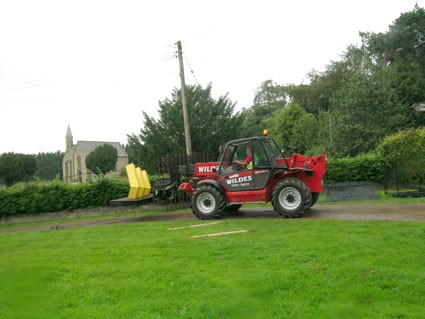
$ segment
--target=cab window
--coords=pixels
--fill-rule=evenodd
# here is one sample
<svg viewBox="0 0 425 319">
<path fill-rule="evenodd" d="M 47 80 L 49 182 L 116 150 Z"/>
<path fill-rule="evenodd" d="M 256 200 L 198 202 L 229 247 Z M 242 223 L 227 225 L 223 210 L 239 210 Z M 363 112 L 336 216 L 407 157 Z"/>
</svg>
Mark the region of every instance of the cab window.
<svg viewBox="0 0 425 319">
<path fill-rule="evenodd" d="M 270 168 L 270 162 L 267 156 L 264 148 L 260 140 L 254 140 L 253 143 L 253 164 L 254 168 L 259 168 L 257 169 L 264 168 Z"/>
<path fill-rule="evenodd" d="M 246 162 L 248 151 L 253 149 L 250 142 L 245 142 L 243 143 L 228 145 L 223 154 L 222 153 L 221 163 L 219 168 L 219 172 L 225 174 L 233 172 L 239 170 L 247 169 Z M 252 164 L 250 168 L 252 169 Z"/>
<path fill-rule="evenodd" d="M 270 140 L 265 140 L 264 143 L 265 150 L 269 159 L 270 159 L 271 163 L 272 166 L 278 168 L 285 168 L 287 167 L 285 159 L 281 151 L 278 146 L 274 141 L 269 139 Z"/>
<path fill-rule="evenodd" d="M 220 166 L 219 170 L 222 171 L 232 166 L 232 162 L 236 148 L 236 146 L 235 145 L 231 145 L 227 147 L 222 156 L 221 166 Z"/>
</svg>

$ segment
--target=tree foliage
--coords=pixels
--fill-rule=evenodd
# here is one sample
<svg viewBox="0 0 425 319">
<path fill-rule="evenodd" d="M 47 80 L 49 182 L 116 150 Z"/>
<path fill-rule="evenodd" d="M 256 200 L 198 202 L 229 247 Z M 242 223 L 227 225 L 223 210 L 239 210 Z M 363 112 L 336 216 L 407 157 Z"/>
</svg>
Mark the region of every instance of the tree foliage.
<svg viewBox="0 0 425 319">
<path fill-rule="evenodd" d="M 295 102 L 291 102 L 287 107 L 278 111 L 274 119 L 270 122 L 271 126 L 271 134 L 270 136 L 274 138 L 278 144 L 287 148 L 297 148 L 297 152 L 303 152 L 316 144 L 317 138 L 317 128 L 318 130 L 317 122 L 313 115 L 306 112 L 300 105 Z"/>
<path fill-rule="evenodd" d="M 401 103 L 407 107 L 415 103 L 425 101 L 425 10 L 416 5 L 412 11 L 401 14 L 389 28 L 389 32 L 376 34 L 372 33 L 361 33 L 363 41 L 363 48 L 367 51 L 375 65 L 391 70 L 390 77 L 394 89 L 395 89 Z M 407 117 L 410 126 L 417 127 L 425 124 L 425 114 L 418 114 L 410 111 Z"/>
<path fill-rule="evenodd" d="M 4 180 L 6 186 L 10 186 L 16 183 L 22 181 L 27 181 L 31 180 L 33 175 L 36 170 L 36 163 L 34 155 L 19 154 L 11 153 L 5 153 L 0 156 L 0 179 Z"/>
<path fill-rule="evenodd" d="M 299 104 L 309 113 L 313 114 L 319 122 L 319 143 L 328 145 L 333 155 L 341 157 L 352 156 L 372 151 L 386 135 L 411 127 L 419 127 L 425 124 L 425 112 L 419 113 L 412 111 L 411 104 L 425 101 L 425 10 L 416 6 L 414 10 L 403 14 L 390 25 L 388 32 L 378 34 L 361 31 L 362 43 L 361 47 L 350 45 L 341 57 L 341 61 L 333 62 L 321 73 L 312 71 L 309 75 L 311 83 L 297 86 L 288 86 L 287 91 L 291 99 Z"/>
<path fill-rule="evenodd" d="M 333 148 L 334 154 L 344 156 L 348 155 L 353 156 L 373 150 L 382 138 L 398 129 L 411 125 L 408 122 L 408 113 L 412 111 L 401 103 L 395 89 L 392 85 L 391 74 L 391 70 L 381 69 L 370 75 L 359 73 L 352 76 L 337 93 L 335 98 L 332 102 L 333 115 L 335 116 L 333 131 L 334 143 Z"/>
<path fill-rule="evenodd" d="M 287 93 L 285 87 L 277 84 L 270 80 L 263 82 L 256 92 L 253 105 L 249 108 L 242 110 L 241 116 L 243 120 L 242 125 L 242 131 L 244 137 L 256 136 L 261 135 L 264 129 L 268 128 L 269 124 L 268 121 L 270 117 L 272 117 L 275 112 L 285 107 L 287 103 Z"/>
<path fill-rule="evenodd" d="M 399 180 L 403 182 L 412 181 L 421 184 L 425 184 L 425 127 L 415 129 L 407 129 L 390 135 L 384 138 L 380 144 L 376 147 L 377 154 L 379 155 L 384 166 L 397 172 Z"/>
<path fill-rule="evenodd" d="M 341 85 L 354 71 L 349 65 L 347 60 L 333 62 L 327 66 L 325 72 L 312 71 L 307 75 L 310 80 L 310 84 L 292 85 L 288 85 L 286 89 L 292 101 L 296 102 L 301 105 L 307 112 L 312 114 L 317 117 L 321 111 L 329 111 L 331 101 L 334 97 L 335 92 L 340 89 Z M 349 47 L 349 51 L 354 49 L 353 47 Z"/>
<path fill-rule="evenodd" d="M 91 170 L 94 174 L 101 174 L 105 175 L 106 173 L 115 169 L 116 164 L 118 156 L 117 151 L 112 145 L 108 144 L 104 144 L 99 146 L 92 152 L 87 156 L 85 161 L 87 168 Z"/>
<path fill-rule="evenodd" d="M 253 105 L 256 106 L 260 106 L 267 107 L 274 110 L 285 107 L 287 102 L 287 93 L 285 87 L 276 83 L 271 80 L 268 80 L 263 82 L 257 90 L 254 98 Z"/>
<path fill-rule="evenodd" d="M 44 180 L 55 180 L 58 176 L 61 181 L 62 179 L 62 161 L 64 156 L 63 152 L 58 151 L 54 153 L 40 153 L 35 156 L 35 159 L 37 168 L 34 174 L 34 177 Z"/>
<path fill-rule="evenodd" d="M 425 10 L 416 4 L 412 11 L 401 14 L 390 26 L 388 32 L 384 33 L 378 33 L 362 32 L 361 34 L 364 44 L 376 63 L 382 66 L 392 65 L 396 63 L 404 63 L 407 61 L 415 61 L 419 62 L 420 68 L 425 69 Z"/>
</svg>

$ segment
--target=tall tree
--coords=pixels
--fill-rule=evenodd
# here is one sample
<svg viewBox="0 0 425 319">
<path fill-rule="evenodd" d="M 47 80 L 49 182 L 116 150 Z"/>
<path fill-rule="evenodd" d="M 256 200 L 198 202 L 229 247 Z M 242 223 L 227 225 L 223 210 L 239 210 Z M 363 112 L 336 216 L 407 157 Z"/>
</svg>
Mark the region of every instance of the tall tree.
<svg viewBox="0 0 425 319">
<path fill-rule="evenodd" d="M 335 155 L 344 156 L 348 155 L 353 156 L 373 150 L 382 138 L 400 128 L 407 127 L 407 119 L 406 112 L 412 111 L 401 104 L 399 98 L 391 84 L 390 70 L 375 71 L 372 75 L 358 73 L 345 83 L 342 89 L 337 92 L 333 103 L 333 110 L 331 113 L 334 117 L 334 124 L 333 131 L 334 145 L 331 146 Z"/>
<path fill-rule="evenodd" d="M 278 144 L 288 149 L 297 148 L 297 152 L 305 152 L 306 150 L 315 146 L 318 140 L 318 126 L 317 121 L 313 115 L 306 112 L 300 105 L 295 102 L 291 102 L 286 108 L 280 110 L 273 119 L 271 123 L 271 132 L 270 136 L 274 138 Z"/>
<path fill-rule="evenodd" d="M 425 10 L 416 4 L 413 10 L 402 14 L 390 25 L 388 33 L 361 33 L 364 45 L 368 47 L 369 52 L 373 54 L 376 60 L 380 65 L 385 66 L 393 64 L 399 61 L 413 60 L 418 62 L 423 71 L 425 69 Z"/>
<path fill-rule="evenodd" d="M 419 63 L 423 71 L 425 71 L 425 9 L 420 7 L 416 4 L 414 9 L 412 11 L 402 14 L 390 27 L 389 35 L 390 37 L 390 43 L 392 47 L 392 51 L 396 53 L 399 57 L 415 60 Z"/>
<path fill-rule="evenodd" d="M 344 54 L 341 61 L 331 63 L 323 73 L 314 72 L 310 74 L 311 83 L 307 85 L 293 86 L 288 87 L 288 93 L 292 99 L 302 105 L 304 109 L 313 114 L 320 120 L 320 132 L 321 139 L 328 137 L 330 149 L 334 154 L 340 156 L 355 155 L 372 150 L 383 137 L 396 131 L 410 127 L 419 127 L 425 124 L 425 112 L 419 113 L 413 111 L 410 106 L 415 103 L 425 101 L 425 10 L 416 6 L 413 11 L 402 14 L 390 27 L 387 33 L 360 33 L 363 44 L 359 47 L 351 45 Z"/>
<path fill-rule="evenodd" d="M 416 5 L 412 11 L 401 14 L 389 28 L 389 31 L 385 33 L 361 33 L 362 37 L 363 45 L 376 64 L 386 68 L 393 69 L 391 77 L 393 83 L 392 86 L 396 89 L 401 103 L 407 107 L 418 102 L 425 102 L 425 10 Z M 425 114 L 416 114 L 411 111 L 408 115 L 408 121 L 412 127 L 417 127 L 425 124 Z"/>
<path fill-rule="evenodd" d="M 331 105 L 333 113 L 339 120 L 335 126 L 335 147 L 336 153 L 342 156 L 353 155 L 373 150 L 382 138 L 391 133 L 411 127 L 417 127 L 425 124 L 425 116 L 414 112 L 409 106 L 417 102 L 425 101 L 425 11 L 417 6 L 413 11 L 402 14 L 390 27 L 387 33 L 361 33 L 362 39 L 362 47 L 351 51 L 345 58 L 346 65 L 357 65 L 355 72 L 341 82 L 341 87 L 336 93 Z"/>
<path fill-rule="evenodd" d="M 245 137 L 261 135 L 264 129 L 268 129 L 268 118 L 272 116 L 277 111 L 284 108 L 287 103 L 287 92 L 285 87 L 277 84 L 271 80 L 263 82 L 256 92 L 253 103 L 251 107 L 243 110 L 241 116 L 243 120 L 242 135 Z"/>
<path fill-rule="evenodd" d="M 186 95 L 193 152 L 204 152 L 218 156 L 218 147 L 228 140 L 240 137 L 241 125 L 241 119 L 235 112 L 235 104 L 225 95 L 215 99 L 211 96 L 212 87 L 210 83 L 205 89 L 200 86 L 186 86 Z M 185 145 L 181 90 L 174 89 L 170 98 L 159 102 L 159 120 L 149 116 L 143 111 L 143 127 L 139 134 L 129 135 L 127 148 L 131 161 L 151 172 L 156 172 L 158 156 L 170 154 L 180 154 L 185 153 Z"/>
<path fill-rule="evenodd" d="M 322 111 L 330 111 L 331 100 L 335 98 L 335 92 L 341 89 L 344 82 L 350 79 L 350 77 L 359 72 L 363 72 L 367 64 L 367 60 L 361 49 L 353 45 L 349 45 L 345 51 L 341 55 L 341 61 L 332 61 L 326 66 L 324 71 L 320 72 L 313 70 L 307 74 L 310 84 L 288 85 L 286 89 L 291 100 L 296 102 L 301 105 L 307 112 L 312 114 L 317 118 Z"/>
</svg>

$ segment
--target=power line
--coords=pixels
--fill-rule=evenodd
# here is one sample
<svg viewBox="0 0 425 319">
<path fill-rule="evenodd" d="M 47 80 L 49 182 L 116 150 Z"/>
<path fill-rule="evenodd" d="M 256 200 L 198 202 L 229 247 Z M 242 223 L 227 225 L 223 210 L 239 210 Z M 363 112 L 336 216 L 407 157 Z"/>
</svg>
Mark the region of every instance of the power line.
<svg viewBox="0 0 425 319">
<path fill-rule="evenodd" d="M 0 86 L 0 93 L 4 93 L 13 91 L 20 90 L 37 87 L 46 85 L 48 84 L 47 82 L 37 83 L 39 81 L 30 81 L 28 82 L 24 82 L 12 85 L 6 86 Z M 29 85 L 25 85 L 28 84 L 36 82 L 35 83 L 37 84 Z M 8 88 L 11 87 L 13 88 Z"/>
<path fill-rule="evenodd" d="M 163 59 L 163 61 L 170 60 L 175 60 L 173 59 L 177 58 L 174 54 L 171 56 L 169 56 Z"/>
<path fill-rule="evenodd" d="M 52 98 L 52 96 L 41 96 L 37 97 L 32 97 L 27 99 L 17 100 L 5 102 L 1 102 L 0 105 L 1 106 L 5 106 L 9 105 L 25 103 L 32 102 L 40 100 L 43 100 Z"/>
<path fill-rule="evenodd" d="M 184 56 L 184 58 L 194 79 L 195 83 L 199 86 L 199 84 L 196 77 L 194 72 L 185 53 L 182 52 L 182 56 Z M 174 56 L 168 59 L 178 58 L 178 51 L 175 51 L 174 54 Z M 175 47 L 177 48 L 177 43 L 175 43 L 174 46 Z"/>
<path fill-rule="evenodd" d="M 37 80 L 15 81 L 10 81 L 10 83 L 2 83 L 0 86 L 0 92 L 4 92 L 13 91 L 19 89 L 23 89 L 29 87 L 40 86 L 49 84 L 49 81 L 41 79 L 37 79 Z M 5 78 L 2 80 L 4 81 L 7 79 Z M 8 77 L 11 78 L 17 78 L 15 77 Z"/>
<path fill-rule="evenodd" d="M 196 77 L 192 68 L 188 60 L 186 55 L 184 54 L 185 59 L 189 67 L 191 73 L 195 81 L 196 85 L 200 86 L 199 85 L 199 82 L 198 84 Z"/>
<path fill-rule="evenodd" d="M 10 80 L 8 79 L 13 79 L 26 77 L 29 75 L 27 74 L 24 74 L 20 75 L 12 75 L 0 78 L 0 82 Z"/>
</svg>

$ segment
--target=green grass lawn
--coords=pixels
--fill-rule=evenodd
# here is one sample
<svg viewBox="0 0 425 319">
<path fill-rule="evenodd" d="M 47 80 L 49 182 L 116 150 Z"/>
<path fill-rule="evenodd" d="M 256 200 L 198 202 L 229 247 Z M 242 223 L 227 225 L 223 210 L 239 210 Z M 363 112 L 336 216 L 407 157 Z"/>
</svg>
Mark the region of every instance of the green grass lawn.
<svg viewBox="0 0 425 319">
<path fill-rule="evenodd" d="M 224 220 L 212 226 L 168 231 L 166 228 L 200 224 L 206 221 L 151 222 L 38 231 L 0 233 L 0 318 L 124 318 L 337 318 L 425 318 L 425 223 L 344 221 L 285 219 L 275 219 L 246 219 Z M 246 229 L 254 232 L 210 238 L 190 239 L 189 236 Z"/>
</svg>

